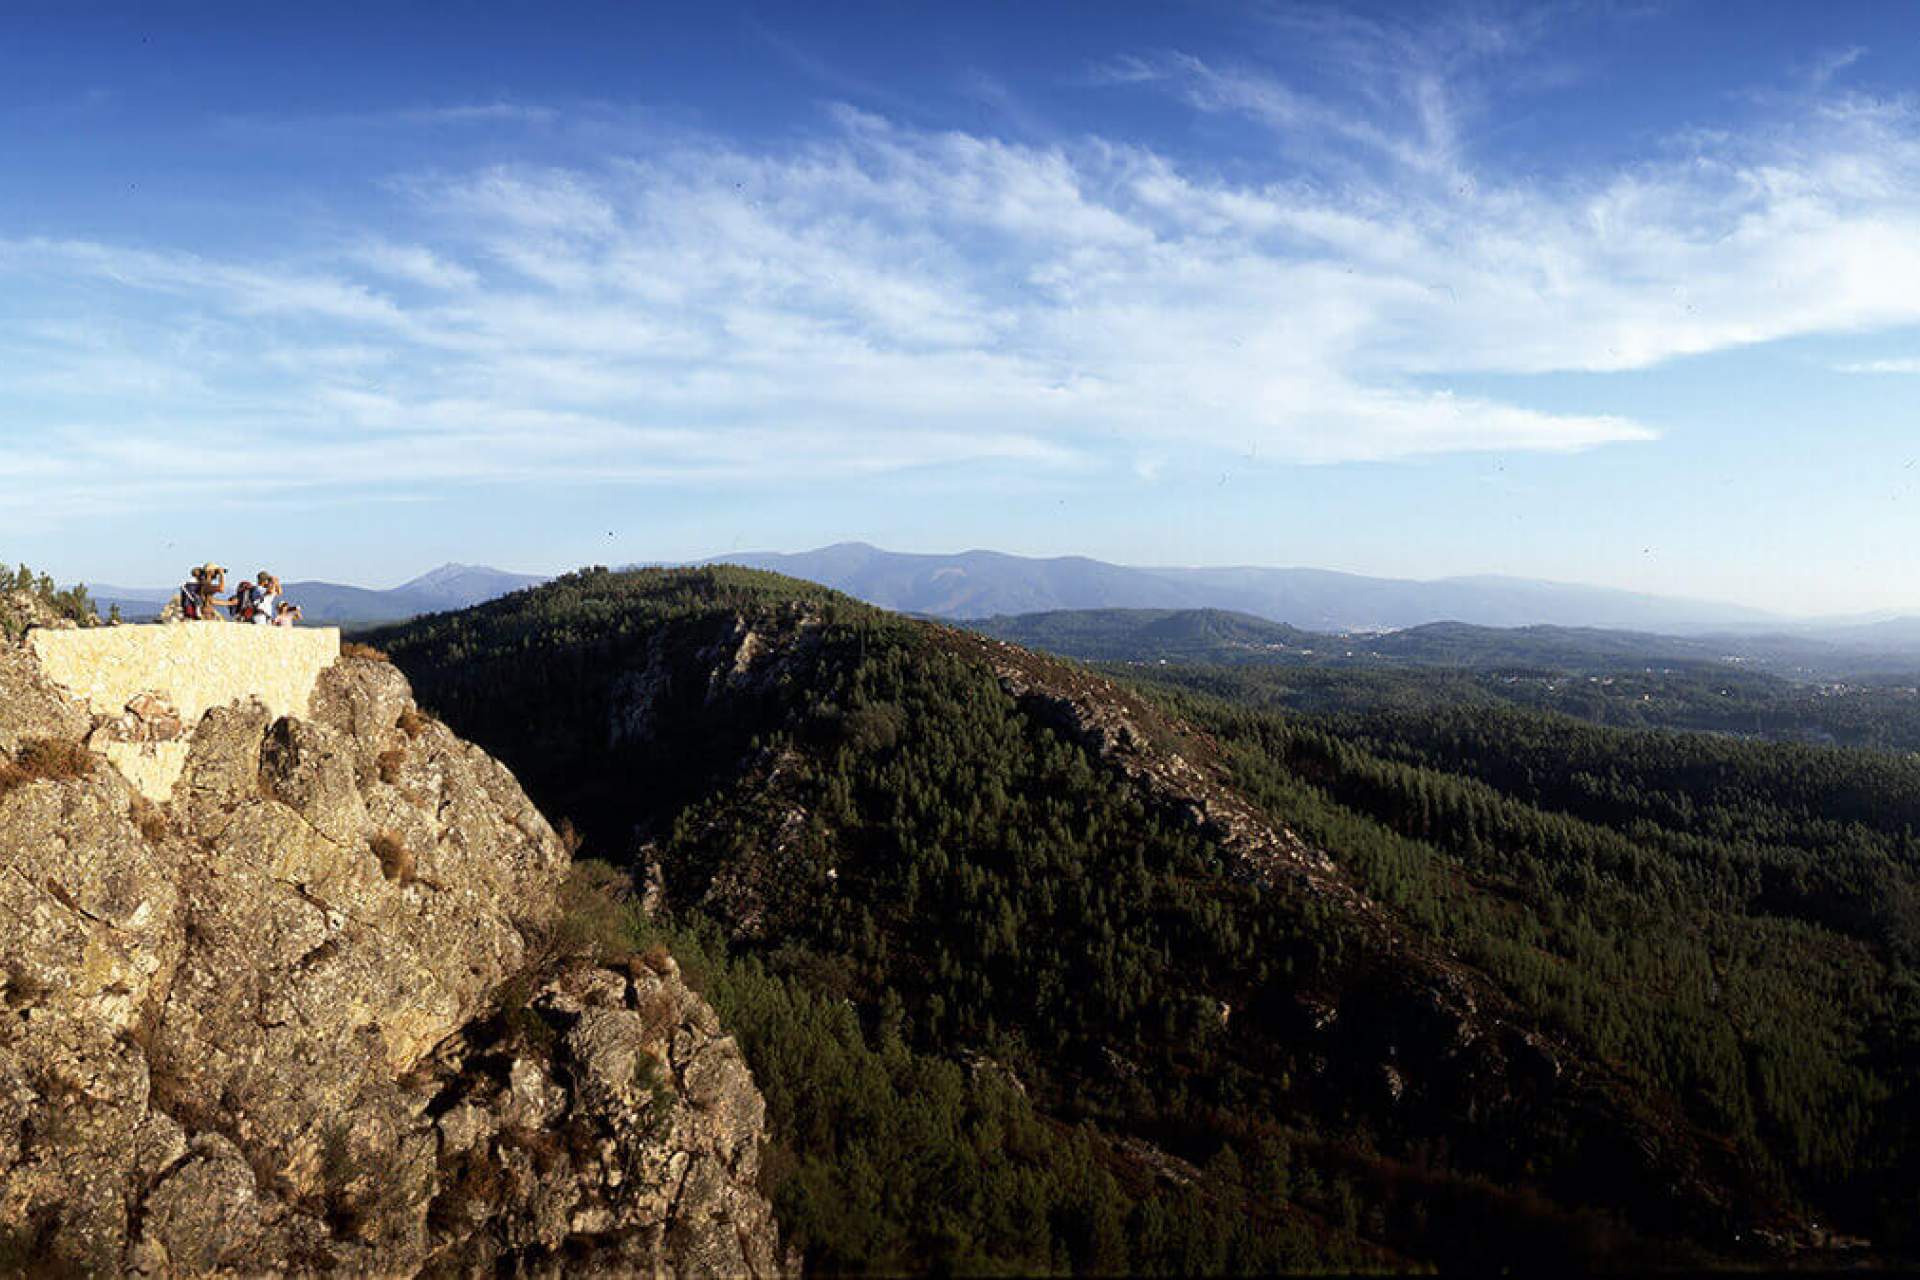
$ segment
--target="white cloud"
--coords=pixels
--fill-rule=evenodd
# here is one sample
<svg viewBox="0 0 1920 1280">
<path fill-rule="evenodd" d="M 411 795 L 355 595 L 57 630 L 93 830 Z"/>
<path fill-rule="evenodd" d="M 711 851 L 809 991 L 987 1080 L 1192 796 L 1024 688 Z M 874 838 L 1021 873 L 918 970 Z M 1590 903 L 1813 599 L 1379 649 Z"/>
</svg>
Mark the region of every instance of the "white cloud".
<svg viewBox="0 0 1920 1280">
<path fill-rule="evenodd" d="M 77 240 L 0 240 L 0 276 L 31 279 L 39 329 L 0 322 L 0 415 L 33 428 L 0 433 L 0 507 L 170 500 L 214 488 L 220 465 L 244 467 L 267 487 L 378 486 L 505 478 L 718 483 L 972 465 L 1107 470 L 1148 479 L 1212 449 L 1294 464 L 1387 459 L 1472 450 L 1570 451 L 1652 438 L 1648 426 L 1603 413 L 1548 413 L 1443 389 L 1452 375 L 1621 370 L 1796 334 L 1841 333 L 1920 321 L 1920 128 L 1907 105 L 1835 97 L 1746 137 L 1698 135 L 1641 164 L 1547 182 L 1473 173 L 1461 97 L 1439 68 L 1381 95 L 1393 111 L 1356 116 L 1253 73 L 1172 58 L 1115 64 L 1112 77 L 1299 135 L 1285 181 L 1231 180 L 1120 140 L 1028 147 L 962 132 L 918 130 L 845 108 L 807 142 L 772 152 L 713 143 L 657 145 L 592 168 L 497 167 L 395 183 L 379 232 L 268 262 Z M 1496 32 L 1466 33 L 1458 49 L 1507 49 Z M 105 394 L 126 396 L 128 412 L 102 417 Z M 1849 371 L 1920 371 L 1886 360 Z"/>
<path fill-rule="evenodd" d="M 1843 48 L 1825 51 L 1817 55 L 1807 73 L 1807 80 L 1810 87 L 1816 90 L 1824 88 L 1833 78 L 1859 61 L 1868 52 L 1864 47 L 1851 46 Z"/>
<path fill-rule="evenodd" d="M 1846 363 L 1833 366 L 1836 372 L 1854 374 L 1920 374 L 1920 357 L 1908 357 Z"/>
<path fill-rule="evenodd" d="M 356 247 L 349 255 L 376 273 L 438 290 L 457 291 L 473 288 L 478 282 L 478 274 L 469 268 L 446 260 L 427 248 L 415 245 L 399 245 L 374 238 Z"/>
<path fill-rule="evenodd" d="M 410 124 L 431 126 L 512 123 L 531 125 L 548 125 L 559 119 L 559 111 L 549 107 L 497 102 L 446 107 L 410 109 L 394 112 L 383 118 Z"/>
<path fill-rule="evenodd" d="M 318 134 L 372 135 L 402 131 L 430 131 L 496 128 L 544 129 L 562 122 L 562 113 L 551 106 L 498 102 L 409 107 L 321 115 L 277 116 L 246 114 L 228 114 L 215 117 L 214 123 L 226 133 L 243 136 L 287 138 L 291 144 Z"/>
<path fill-rule="evenodd" d="M 1168 73 L 1160 67 L 1136 55 L 1123 54 L 1090 67 L 1082 77 L 1082 82 L 1092 86 L 1131 86 L 1164 80 Z"/>
</svg>

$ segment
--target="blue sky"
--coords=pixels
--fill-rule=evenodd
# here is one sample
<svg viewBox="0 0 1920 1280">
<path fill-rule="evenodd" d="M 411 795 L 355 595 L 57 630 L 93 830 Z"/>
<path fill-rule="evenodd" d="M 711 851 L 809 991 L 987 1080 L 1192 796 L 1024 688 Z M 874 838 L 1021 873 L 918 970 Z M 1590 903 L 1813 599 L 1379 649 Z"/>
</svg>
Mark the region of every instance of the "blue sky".
<svg viewBox="0 0 1920 1280">
<path fill-rule="evenodd" d="M 902 550 L 996 549 L 1157 564 L 1301 564 L 1412 577 L 1496 571 L 1738 601 L 1800 614 L 1920 608 L 1920 9 L 1910 4 L 1214 5 L 105 5 L 14 1 L 0 36 L 0 552 L 71 579 L 161 585 L 202 559 L 386 586 L 449 558 L 538 571 L 860 539 Z"/>
</svg>

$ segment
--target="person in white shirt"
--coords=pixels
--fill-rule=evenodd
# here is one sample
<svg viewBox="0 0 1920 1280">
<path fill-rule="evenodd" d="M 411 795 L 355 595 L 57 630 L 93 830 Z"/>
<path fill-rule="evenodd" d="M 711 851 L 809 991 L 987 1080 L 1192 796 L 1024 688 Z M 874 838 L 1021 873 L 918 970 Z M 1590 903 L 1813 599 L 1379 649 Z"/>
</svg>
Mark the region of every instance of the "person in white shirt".
<svg viewBox="0 0 1920 1280">
<path fill-rule="evenodd" d="M 235 598 L 235 613 L 240 620 L 256 625 L 271 625 L 275 620 L 281 593 L 280 582 L 272 573 L 262 569 L 253 583 L 243 583 Z"/>
</svg>

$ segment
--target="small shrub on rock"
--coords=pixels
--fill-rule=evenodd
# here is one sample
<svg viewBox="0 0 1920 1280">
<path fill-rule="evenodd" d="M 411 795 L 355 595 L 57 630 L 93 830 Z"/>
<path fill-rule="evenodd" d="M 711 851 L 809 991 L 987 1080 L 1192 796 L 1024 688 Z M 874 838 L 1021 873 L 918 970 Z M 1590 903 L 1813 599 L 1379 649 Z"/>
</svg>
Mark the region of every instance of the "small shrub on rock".
<svg viewBox="0 0 1920 1280">
<path fill-rule="evenodd" d="M 389 881 L 404 885 L 413 883 L 415 878 L 415 856 L 401 838 L 389 831 L 380 831 L 369 837 L 369 847 L 379 861 L 383 873 Z"/>
<path fill-rule="evenodd" d="M 408 755 L 404 748 L 394 748 L 380 753 L 376 762 L 380 780 L 390 786 L 398 783 Z"/>
<path fill-rule="evenodd" d="M 72 779 L 84 776 L 90 772 L 96 757 L 80 743 L 69 740 L 39 738 L 28 740 L 21 745 L 12 761 L 0 760 L 0 796 L 31 781 Z"/>
<path fill-rule="evenodd" d="M 170 829 L 170 824 L 164 812 L 157 806 L 143 796 L 136 794 L 131 802 L 131 817 L 145 839 L 151 844 L 157 845 L 162 842 Z"/>
<path fill-rule="evenodd" d="M 17 754 L 17 763 L 33 777 L 58 780 L 81 777 L 91 771 L 96 756 L 79 743 L 69 740 L 40 738 L 27 741 Z"/>
<path fill-rule="evenodd" d="M 549 940 L 547 951 L 554 958 L 581 956 L 604 960 L 628 954 L 633 950 L 637 907 L 632 899 L 630 878 L 625 872 L 604 862 L 588 859 L 575 862 L 561 890 L 561 911 Z"/>
</svg>

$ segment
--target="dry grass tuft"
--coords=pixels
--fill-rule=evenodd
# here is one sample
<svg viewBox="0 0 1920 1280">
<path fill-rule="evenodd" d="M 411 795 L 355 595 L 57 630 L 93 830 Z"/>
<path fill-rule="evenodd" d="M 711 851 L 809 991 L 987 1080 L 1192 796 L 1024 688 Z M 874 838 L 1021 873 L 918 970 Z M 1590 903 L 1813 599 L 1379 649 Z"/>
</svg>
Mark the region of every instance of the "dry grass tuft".
<svg viewBox="0 0 1920 1280">
<path fill-rule="evenodd" d="M 41 738 L 28 740 L 21 745 L 11 762 L 0 758 L 0 796 L 35 780 L 59 780 L 83 777 L 91 771 L 97 757 L 77 741 Z"/>
<path fill-rule="evenodd" d="M 417 740 L 430 723 L 430 718 L 413 706 L 409 706 L 400 713 L 396 723 L 398 728 L 411 740 Z"/>
<path fill-rule="evenodd" d="M 401 773 L 407 759 L 407 751 L 403 748 L 393 748 L 379 754 L 376 762 L 380 780 L 389 785 L 396 785 L 400 779 Z"/>
<path fill-rule="evenodd" d="M 135 824 L 149 844 L 158 845 L 162 843 L 172 827 L 163 811 L 144 796 L 135 793 L 131 805 L 131 814 Z"/>
<path fill-rule="evenodd" d="M 638 1011 L 645 1039 L 650 1042 L 657 1042 L 669 1039 L 681 1023 L 680 1004 L 670 989 L 663 987 L 644 998 Z"/>
<path fill-rule="evenodd" d="M 80 777 L 90 772 L 96 759 L 95 755 L 77 741 L 40 738 L 25 742 L 17 754 L 16 763 L 33 777 L 45 779 L 68 779 Z"/>
<path fill-rule="evenodd" d="M 341 645 L 340 653 L 343 658 L 385 662 L 390 661 L 388 654 L 376 647 L 362 643 L 349 641 Z"/>
<path fill-rule="evenodd" d="M 412 884 L 415 879 L 415 856 L 403 840 L 392 832 L 382 830 L 369 837 L 369 847 L 379 861 L 383 873 L 388 880 L 403 885 Z"/>
</svg>

